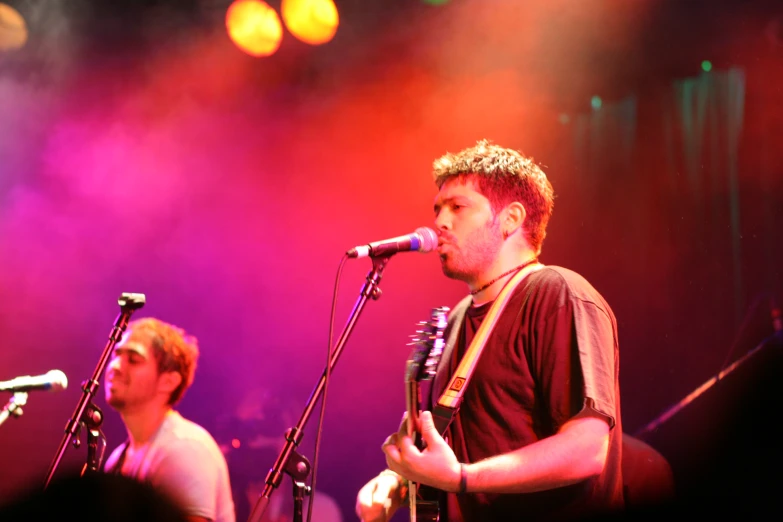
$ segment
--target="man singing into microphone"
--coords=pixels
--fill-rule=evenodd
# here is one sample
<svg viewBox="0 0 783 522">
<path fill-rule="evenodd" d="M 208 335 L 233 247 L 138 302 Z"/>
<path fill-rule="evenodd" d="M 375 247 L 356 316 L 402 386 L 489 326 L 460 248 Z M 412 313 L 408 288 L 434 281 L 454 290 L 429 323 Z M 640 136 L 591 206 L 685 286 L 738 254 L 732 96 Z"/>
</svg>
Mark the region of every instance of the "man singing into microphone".
<svg viewBox="0 0 783 522">
<path fill-rule="evenodd" d="M 599 520 L 623 509 L 621 457 L 622 431 L 619 385 L 619 355 L 616 319 L 608 303 L 582 276 L 568 269 L 538 262 L 548 222 L 554 207 L 554 191 L 544 172 L 528 156 L 484 141 L 455 154 L 447 154 L 434 162 L 433 177 L 438 190 L 434 203 L 439 259 L 445 276 L 464 282 L 469 292 L 452 312 L 444 338 L 455 332 L 453 349 L 445 352 L 422 413 L 420 431 L 426 449 L 420 450 L 404 428 L 390 435 L 382 445 L 388 467 L 360 489 L 355 510 L 362 522 L 386 522 L 404 501 L 407 480 L 440 490 L 440 520 L 450 522 Z M 471 361 L 473 339 L 486 341 L 473 373 L 463 390 L 462 402 L 443 435 L 436 429 L 431 411 L 463 360 Z M 495 301 L 506 304 L 494 320 L 491 311 Z M 495 328 L 485 338 L 479 328 L 486 321 Z M 501 292 L 510 280 L 517 284 L 508 294 Z"/>
<path fill-rule="evenodd" d="M 143 318 L 130 322 L 107 367 L 105 379 L 105 395 L 107 403 L 121 414 L 129 438 L 114 450 L 106 462 L 104 471 L 125 475 L 159 488 L 176 501 L 192 521 L 236 522 L 227 463 L 215 440 L 204 428 L 182 417 L 174 408 L 193 381 L 199 352 L 197 340 L 177 327 L 154 318 Z"/>
</svg>

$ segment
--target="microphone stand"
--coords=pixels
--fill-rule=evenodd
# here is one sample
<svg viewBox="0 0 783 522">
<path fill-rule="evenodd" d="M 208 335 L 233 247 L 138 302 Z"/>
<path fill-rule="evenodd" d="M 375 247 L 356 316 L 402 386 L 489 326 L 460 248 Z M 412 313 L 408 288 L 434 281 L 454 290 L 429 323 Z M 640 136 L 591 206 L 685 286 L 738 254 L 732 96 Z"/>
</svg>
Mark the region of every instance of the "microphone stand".
<svg viewBox="0 0 783 522">
<path fill-rule="evenodd" d="M 263 516 L 275 488 L 280 485 L 283 471 L 290 475 L 293 481 L 294 513 L 293 522 L 302 522 L 303 498 L 311 493 L 310 489 L 306 484 L 306 479 L 310 471 L 310 462 L 295 450 L 302 440 L 304 427 L 313 411 L 315 404 L 322 394 L 327 376 L 327 372 L 333 370 L 354 327 L 356 322 L 368 299 L 378 300 L 382 293 L 379 286 L 383 270 L 392 254 L 385 256 L 372 258 L 372 268 L 366 277 L 366 282 L 363 287 L 329 361 L 329 365 L 324 371 L 308 400 L 296 426 L 287 430 L 285 434 L 285 445 L 281 450 L 274 465 L 267 474 L 264 488 L 251 512 L 248 522 L 259 522 Z"/>
<path fill-rule="evenodd" d="M 22 406 L 25 406 L 28 398 L 28 392 L 16 392 L 8 401 L 0 414 L 0 425 L 2 425 L 9 416 L 20 417 L 23 413 Z"/>
<path fill-rule="evenodd" d="M 99 382 L 115 345 L 121 337 L 127 326 L 131 315 L 134 311 L 143 307 L 145 303 L 145 294 L 129 293 L 123 293 L 118 300 L 121 310 L 110 333 L 109 340 L 106 345 L 91 379 L 82 383 L 83 394 L 71 418 L 66 426 L 64 435 L 57 452 L 50 466 L 46 479 L 44 489 L 48 487 L 71 439 L 75 448 L 79 448 L 81 444 L 78 433 L 83 424 L 87 433 L 88 449 L 88 458 L 80 474 L 84 475 L 87 471 L 95 472 L 100 470 L 105 440 L 100 428 L 103 418 L 102 412 L 92 401 L 99 386 Z"/>
</svg>

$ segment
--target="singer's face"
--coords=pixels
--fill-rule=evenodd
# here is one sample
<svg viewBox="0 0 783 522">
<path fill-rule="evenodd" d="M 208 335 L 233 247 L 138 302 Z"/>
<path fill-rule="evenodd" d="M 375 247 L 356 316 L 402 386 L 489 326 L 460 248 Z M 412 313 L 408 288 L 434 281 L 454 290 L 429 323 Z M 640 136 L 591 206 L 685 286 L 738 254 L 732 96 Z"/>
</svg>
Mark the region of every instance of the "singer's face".
<svg viewBox="0 0 783 522">
<path fill-rule="evenodd" d="M 105 379 L 105 398 L 108 404 L 120 412 L 128 411 L 161 399 L 160 378 L 157 362 L 152 348 L 144 337 L 136 336 L 127 333 L 116 346 L 107 368 Z"/>
<path fill-rule="evenodd" d="M 477 190 L 473 181 L 468 179 L 465 183 L 458 179 L 452 179 L 443 184 L 434 202 L 436 229 L 439 237 L 438 249 L 443 271 L 446 276 L 472 284 L 483 277 L 484 272 L 490 269 L 498 258 L 502 241 L 502 234 L 498 220 L 492 210 L 489 200 Z"/>
</svg>

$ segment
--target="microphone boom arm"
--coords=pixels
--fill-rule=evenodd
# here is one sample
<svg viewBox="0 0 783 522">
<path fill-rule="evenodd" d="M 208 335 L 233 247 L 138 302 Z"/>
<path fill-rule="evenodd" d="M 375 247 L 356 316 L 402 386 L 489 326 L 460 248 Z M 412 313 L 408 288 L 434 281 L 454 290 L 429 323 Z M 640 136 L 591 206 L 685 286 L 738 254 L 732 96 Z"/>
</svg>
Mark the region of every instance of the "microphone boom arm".
<svg viewBox="0 0 783 522">
<path fill-rule="evenodd" d="M 305 481 L 310 469 L 310 465 L 306 458 L 295 451 L 303 437 L 303 430 L 313 410 L 316 403 L 323 393 L 328 373 L 333 370 L 354 327 L 368 299 L 378 300 L 382 294 L 379 285 L 385 266 L 392 254 L 386 256 L 372 258 L 373 267 L 366 277 L 366 282 L 363 287 L 340 337 L 329 358 L 329 365 L 323 372 L 308 400 L 296 426 L 286 431 L 285 444 L 278 456 L 274 465 L 267 474 L 264 488 L 251 512 L 248 522 L 259 522 L 263 516 L 274 489 L 280 485 L 283 472 L 288 473 L 294 482 L 294 490 L 295 514 L 293 522 L 301 522 L 301 506 Z"/>
</svg>

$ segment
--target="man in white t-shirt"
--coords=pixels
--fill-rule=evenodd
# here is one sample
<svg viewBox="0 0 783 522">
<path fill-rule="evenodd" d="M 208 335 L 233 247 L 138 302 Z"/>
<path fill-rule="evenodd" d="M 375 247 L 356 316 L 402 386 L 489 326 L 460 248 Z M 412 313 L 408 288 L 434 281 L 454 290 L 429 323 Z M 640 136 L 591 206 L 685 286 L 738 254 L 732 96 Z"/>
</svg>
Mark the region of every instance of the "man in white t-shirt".
<svg viewBox="0 0 783 522">
<path fill-rule="evenodd" d="M 155 486 L 172 498 L 192 521 L 236 522 L 227 462 L 213 437 L 202 427 L 182 417 L 174 408 L 193 381 L 199 352 L 197 340 L 180 328 L 154 318 L 143 318 L 129 323 L 126 332 L 116 346 L 107 368 L 105 379 L 106 402 L 120 414 L 127 430 L 128 440 L 114 450 L 107 460 L 103 471 L 121 474 Z"/>
</svg>

